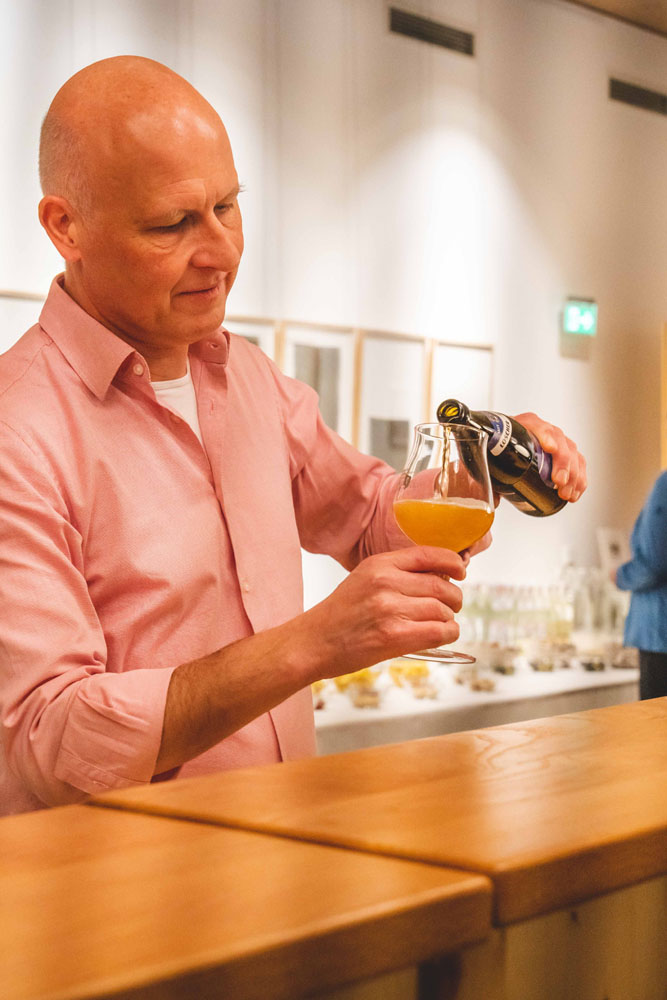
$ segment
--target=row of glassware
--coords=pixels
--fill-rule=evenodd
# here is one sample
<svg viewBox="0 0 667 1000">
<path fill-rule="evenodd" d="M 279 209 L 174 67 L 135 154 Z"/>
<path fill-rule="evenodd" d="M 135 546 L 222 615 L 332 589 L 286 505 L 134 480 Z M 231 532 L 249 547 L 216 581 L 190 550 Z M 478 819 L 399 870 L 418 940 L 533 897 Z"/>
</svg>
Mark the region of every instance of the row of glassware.
<svg viewBox="0 0 667 1000">
<path fill-rule="evenodd" d="M 599 633 L 621 639 L 628 605 L 628 594 L 619 591 L 598 568 L 568 567 L 559 582 L 544 586 L 514 586 L 498 584 L 463 584 L 463 608 L 457 617 L 462 642 L 492 642 L 513 646 L 529 641 L 570 642 L 574 632 Z"/>
</svg>

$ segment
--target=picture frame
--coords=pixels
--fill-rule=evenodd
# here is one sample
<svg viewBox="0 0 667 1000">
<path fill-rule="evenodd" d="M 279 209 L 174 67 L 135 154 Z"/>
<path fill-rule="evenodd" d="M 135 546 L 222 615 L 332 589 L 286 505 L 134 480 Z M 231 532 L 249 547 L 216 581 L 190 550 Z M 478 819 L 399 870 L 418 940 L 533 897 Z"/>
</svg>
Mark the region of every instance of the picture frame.
<svg viewBox="0 0 667 1000">
<path fill-rule="evenodd" d="M 620 565 L 630 560 L 631 556 L 629 541 L 625 533 L 619 529 L 607 527 L 598 527 L 597 532 L 597 542 L 601 568 L 607 578 L 618 569 Z"/>
<path fill-rule="evenodd" d="M 426 419 L 426 392 L 429 358 L 426 340 L 421 338 L 371 332 L 364 332 L 361 336 L 360 362 L 358 396 L 358 446 L 362 451 L 382 459 L 398 471 L 404 467 L 412 438 L 414 426 Z"/>
<path fill-rule="evenodd" d="M 354 331 L 348 328 L 292 322 L 283 322 L 281 326 L 280 367 L 286 374 L 310 385 L 318 394 L 320 411 L 326 424 L 348 441 L 353 441 L 353 415 L 355 372 L 355 344 Z"/>
</svg>

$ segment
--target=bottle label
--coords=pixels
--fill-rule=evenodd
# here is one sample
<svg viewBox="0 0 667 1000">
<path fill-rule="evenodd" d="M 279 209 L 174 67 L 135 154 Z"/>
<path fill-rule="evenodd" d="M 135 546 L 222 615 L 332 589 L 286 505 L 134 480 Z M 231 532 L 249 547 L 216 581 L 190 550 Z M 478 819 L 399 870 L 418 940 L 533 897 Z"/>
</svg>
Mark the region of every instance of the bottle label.
<svg viewBox="0 0 667 1000">
<path fill-rule="evenodd" d="M 503 414 L 494 412 L 489 414 L 493 430 L 489 438 L 488 449 L 492 455 L 497 456 L 501 454 L 506 448 L 512 436 L 512 429 L 510 420 Z"/>
<path fill-rule="evenodd" d="M 555 489 L 556 488 L 551 478 L 552 462 L 552 456 L 543 450 L 538 441 L 534 437 L 534 446 L 535 456 L 537 463 L 538 473 L 545 484 Z"/>
<path fill-rule="evenodd" d="M 512 436 L 512 425 L 508 417 L 501 413 L 487 411 L 487 415 L 490 421 L 492 430 L 489 436 L 488 449 L 493 456 L 499 456 L 507 448 Z M 551 455 L 543 450 L 537 439 L 531 434 L 538 473 L 545 484 L 555 489 L 555 485 L 551 479 L 552 461 Z"/>
</svg>

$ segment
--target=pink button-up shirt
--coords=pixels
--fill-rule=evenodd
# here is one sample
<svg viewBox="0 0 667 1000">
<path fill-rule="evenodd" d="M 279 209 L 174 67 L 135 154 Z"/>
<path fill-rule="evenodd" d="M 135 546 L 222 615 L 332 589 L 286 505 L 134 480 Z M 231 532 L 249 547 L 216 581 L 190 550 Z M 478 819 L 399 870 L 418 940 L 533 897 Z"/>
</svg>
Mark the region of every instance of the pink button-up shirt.
<svg viewBox="0 0 667 1000">
<path fill-rule="evenodd" d="M 190 348 L 190 362 L 204 447 L 184 420 L 156 400 L 144 358 L 78 307 L 55 279 L 37 325 L 0 359 L 0 811 L 6 813 L 81 800 L 88 794 L 151 781 L 159 748 L 167 690 L 173 669 L 237 640 L 288 620 L 302 611 L 301 547 L 332 555 L 348 566 L 390 544 L 392 471 L 376 460 L 359 454 L 321 423 L 313 390 L 283 375 L 259 349 L 223 330 Z M 300 757 L 314 752 L 312 699 L 306 688 L 180 769 L 181 776 Z"/>
</svg>

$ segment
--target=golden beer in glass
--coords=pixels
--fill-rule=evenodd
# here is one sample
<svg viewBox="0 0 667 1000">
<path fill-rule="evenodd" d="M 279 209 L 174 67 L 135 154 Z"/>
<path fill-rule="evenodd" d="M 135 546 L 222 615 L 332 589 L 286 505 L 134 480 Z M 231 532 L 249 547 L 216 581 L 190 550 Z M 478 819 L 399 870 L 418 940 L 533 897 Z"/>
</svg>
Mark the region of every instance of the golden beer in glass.
<svg viewBox="0 0 667 1000">
<path fill-rule="evenodd" d="M 394 503 L 394 516 L 403 533 L 416 544 L 438 546 L 461 552 L 483 537 L 490 528 L 494 518 L 494 501 L 487 461 L 486 435 L 483 431 L 466 426 L 426 423 L 415 426 L 413 445 L 406 466 L 402 473 Z M 463 663 L 474 662 L 474 657 L 446 648 L 439 647 L 408 655 L 413 657 Z"/>
</svg>

